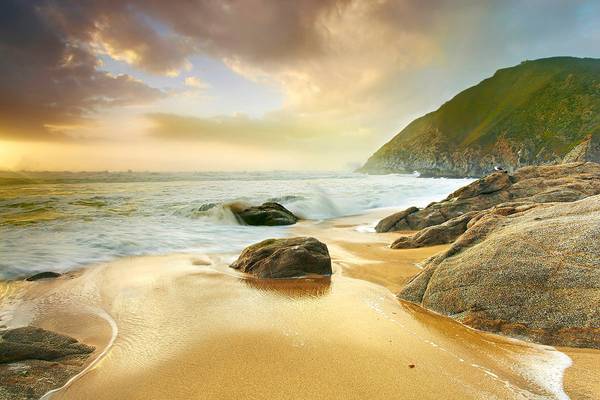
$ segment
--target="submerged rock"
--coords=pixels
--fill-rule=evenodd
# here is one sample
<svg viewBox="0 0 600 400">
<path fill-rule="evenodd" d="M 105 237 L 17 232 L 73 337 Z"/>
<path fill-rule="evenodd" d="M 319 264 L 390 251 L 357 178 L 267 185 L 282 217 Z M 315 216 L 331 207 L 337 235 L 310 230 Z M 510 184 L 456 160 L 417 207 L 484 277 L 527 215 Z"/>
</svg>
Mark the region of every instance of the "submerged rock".
<svg viewBox="0 0 600 400">
<path fill-rule="evenodd" d="M 259 206 L 244 207 L 242 208 L 233 207 L 232 211 L 238 220 L 248 225 L 274 226 L 285 225 L 290 225 L 295 223 L 299 220 L 295 215 L 279 203 L 271 202 L 266 202 Z"/>
<path fill-rule="evenodd" d="M 593 195 L 600 194 L 600 164 L 589 162 L 574 163 L 546 166 L 534 166 L 521 168 L 513 174 L 502 172 L 493 173 L 470 184 L 454 192 L 442 201 L 433 203 L 422 209 L 413 207 L 387 217 L 381 220 L 376 227 L 376 232 L 383 232 L 409 230 L 418 230 L 443 223 L 473 211 L 482 211 L 503 203 L 519 201 L 537 203 L 575 201 Z"/>
<path fill-rule="evenodd" d="M 575 202 L 498 207 L 471 218 L 466 232 L 456 240 L 450 249 L 423 262 L 423 271 L 411 279 L 398 296 L 432 310 L 449 316 L 475 328 L 533 340 L 543 344 L 600 348 L 600 214 L 600 194 Z M 572 190 L 583 193 L 596 185 L 588 182 L 577 180 L 567 179 Z M 584 165 L 587 171 L 592 167 Z"/>
<path fill-rule="evenodd" d="M 231 267 L 246 273 L 252 274 L 259 278 L 293 278 L 314 275 L 332 275 L 331 259 L 326 245 L 313 237 L 296 237 L 283 239 L 268 239 L 250 246 L 245 249 Z"/>
<path fill-rule="evenodd" d="M 45 279 L 51 279 L 60 277 L 61 275 L 60 273 L 49 271 L 44 271 L 46 272 L 41 272 L 33 275 L 27 278 L 26 277 L 26 281 L 35 281 Z"/>
<path fill-rule="evenodd" d="M 83 368 L 86 360 L 94 350 L 94 347 L 83 344 L 73 338 L 40 328 L 29 326 L 0 332 L 0 399 L 38 399 L 50 390 L 60 387 L 66 383 L 68 379 L 80 372 Z"/>
</svg>

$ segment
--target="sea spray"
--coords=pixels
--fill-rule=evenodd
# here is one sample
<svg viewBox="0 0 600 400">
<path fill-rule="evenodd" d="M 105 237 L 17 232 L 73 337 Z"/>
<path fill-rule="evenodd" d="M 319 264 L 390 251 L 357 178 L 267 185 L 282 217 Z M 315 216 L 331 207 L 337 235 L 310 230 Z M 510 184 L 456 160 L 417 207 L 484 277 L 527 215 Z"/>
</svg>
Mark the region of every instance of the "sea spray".
<svg viewBox="0 0 600 400">
<path fill-rule="evenodd" d="M 273 199 L 303 218 L 319 220 L 361 213 L 375 208 L 421 206 L 446 197 L 449 193 L 466 184 L 470 180 L 418 178 L 412 175 L 371 176 L 353 173 L 301 173 L 285 172 L 161 174 L 151 173 L 73 173 L 63 176 L 59 173 L 35 173 L 35 180 L 24 184 L 0 185 L 0 279 L 12 279 L 43 271 L 63 272 L 86 265 L 125 256 L 162 254 L 174 252 L 235 253 L 250 244 L 266 238 L 286 236 L 289 227 L 256 227 L 240 225 L 231 211 L 233 204 L 258 205 Z"/>
</svg>

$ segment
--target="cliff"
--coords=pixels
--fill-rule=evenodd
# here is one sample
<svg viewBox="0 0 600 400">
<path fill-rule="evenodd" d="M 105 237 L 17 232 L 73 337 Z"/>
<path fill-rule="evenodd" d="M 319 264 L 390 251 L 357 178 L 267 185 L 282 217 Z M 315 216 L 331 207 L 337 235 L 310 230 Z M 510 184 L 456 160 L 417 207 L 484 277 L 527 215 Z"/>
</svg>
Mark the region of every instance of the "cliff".
<svg viewBox="0 0 600 400">
<path fill-rule="evenodd" d="M 558 164 L 562 162 L 587 161 L 600 162 L 600 59 L 564 57 L 555 57 L 531 61 L 526 61 L 516 66 L 499 70 L 491 77 L 460 93 L 435 111 L 415 120 L 375 153 L 359 171 L 370 173 L 411 173 L 416 170 L 424 176 L 479 177 L 491 172 L 495 166 L 501 166 L 511 172 L 522 166 L 531 165 Z"/>
</svg>

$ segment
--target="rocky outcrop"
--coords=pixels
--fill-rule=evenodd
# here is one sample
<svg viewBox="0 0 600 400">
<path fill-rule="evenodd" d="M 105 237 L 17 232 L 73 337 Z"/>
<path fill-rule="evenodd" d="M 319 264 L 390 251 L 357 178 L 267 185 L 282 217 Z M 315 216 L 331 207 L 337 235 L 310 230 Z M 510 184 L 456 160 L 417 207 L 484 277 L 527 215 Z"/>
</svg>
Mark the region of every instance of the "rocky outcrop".
<svg viewBox="0 0 600 400">
<path fill-rule="evenodd" d="M 422 235 L 429 237 L 444 234 L 446 240 L 451 240 L 450 231 L 454 235 L 461 234 L 461 227 L 465 228 L 465 214 L 475 211 L 482 211 L 497 205 L 505 203 L 518 204 L 574 201 L 600 193 L 600 163 L 575 163 L 521 168 L 512 174 L 505 172 L 495 172 L 456 191 L 442 201 L 433 203 L 422 209 L 413 207 L 387 217 L 377 224 L 376 231 L 380 232 L 418 230 L 446 223 L 447 224 Z M 454 218 L 460 218 L 451 222 Z"/>
<path fill-rule="evenodd" d="M 545 165 L 576 161 L 589 161 L 600 162 L 600 93 L 597 89 L 600 82 L 600 60 L 587 58 L 555 57 L 524 62 L 516 66 L 499 70 L 491 77 L 460 93 L 435 111 L 416 119 L 370 157 L 360 171 L 370 173 L 411 173 L 417 170 L 422 176 L 477 177 L 489 174 L 498 164 L 511 172 L 526 165 Z"/>
<path fill-rule="evenodd" d="M 535 204 L 521 209 L 514 207 L 511 214 L 490 210 L 471 220 L 468 230 L 446 251 L 424 262 L 422 272 L 410 280 L 398 296 L 432 310 L 449 316 L 475 328 L 533 340 L 544 344 L 600 348 L 600 241 L 600 196 L 593 196 L 579 201 L 566 203 Z"/>
<path fill-rule="evenodd" d="M 418 208 L 413 206 L 384 218 L 379 221 L 375 228 L 376 232 L 386 232 L 397 231 L 412 230 L 407 219 L 408 216 L 420 210 Z"/>
<path fill-rule="evenodd" d="M 590 137 L 578 145 L 574 148 L 563 158 L 562 162 L 565 163 L 576 162 L 580 162 L 590 160 L 600 162 L 600 135 L 591 135 Z"/>
<path fill-rule="evenodd" d="M 294 214 L 278 203 L 272 202 L 266 202 L 259 206 L 241 207 L 231 207 L 232 211 L 238 220 L 243 223 L 248 225 L 263 226 L 269 226 L 290 225 L 295 223 L 299 220 Z"/>
<path fill-rule="evenodd" d="M 94 347 L 83 344 L 72 338 L 39 328 L 29 326 L 0 332 L 0 399 L 38 399 L 48 391 L 62 386 L 73 376 L 82 370 L 87 359 L 94 350 Z"/>
<path fill-rule="evenodd" d="M 440 244 L 450 243 L 465 231 L 470 220 L 481 213 L 477 211 L 473 211 L 451 219 L 441 224 L 426 228 L 411 236 L 403 236 L 397 239 L 392 243 L 391 248 L 396 249 L 416 248 Z"/>
<path fill-rule="evenodd" d="M 259 278 L 269 279 L 292 278 L 314 275 L 332 275 L 331 261 L 327 246 L 313 237 L 297 237 L 283 239 L 268 239 L 250 246 L 245 249 L 231 267 L 245 273 L 249 273 Z"/>
</svg>

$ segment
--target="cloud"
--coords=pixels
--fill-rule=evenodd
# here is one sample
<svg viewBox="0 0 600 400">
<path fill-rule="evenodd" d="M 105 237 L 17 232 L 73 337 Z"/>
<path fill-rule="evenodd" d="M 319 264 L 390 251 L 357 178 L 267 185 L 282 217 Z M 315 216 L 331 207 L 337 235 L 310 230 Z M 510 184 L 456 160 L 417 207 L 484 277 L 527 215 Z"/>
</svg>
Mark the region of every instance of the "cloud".
<svg viewBox="0 0 600 400">
<path fill-rule="evenodd" d="M 205 118 L 163 113 L 151 113 L 146 115 L 151 124 L 150 133 L 153 137 L 171 141 L 196 141 L 225 144 L 230 143 L 240 144 L 272 149 L 291 148 L 298 150 L 326 153 L 335 148 L 360 149 L 369 139 L 367 132 L 349 124 L 343 128 L 344 134 L 339 134 L 340 126 L 339 121 L 324 119 L 318 119 L 310 118 L 278 112 L 273 112 L 261 118 L 252 118 L 245 115 L 221 116 Z"/>
<path fill-rule="evenodd" d="M 548 46 L 550 40 L 557 48 L 572 49 L 571 43 L 565 41 L 573 36 L 579 21 L 578 4 L 559 0 L 534 0 L 524 3 L 519 1 L 383 0 L 379 1 L 359 0 L 332 1 L 323 0 L 287 2 L 260 0 L 214 2 L 208 1 L 189 1 L 172 8 L 169 3 L 156 0 L 139 3 L 137 9 L 192 44 L 191 52 L 197 52 L 219 58 L 234 71 L 250 79 L 275 85 L 283 92 L 285 100 L 283 114 L 290 117 L 295 115 L 314 116 L 316 120 L 325 114 L 340 121 L 338 130 L 331 130 L 331 135 L 343 135 L 347 119 L 372 132 L 379 143 L 413 117 L 436 107 L 460 90 L 491 74 L 498 68 L 518 63 L 524 59 L 556 55 Z"/>
<path fill-rule="evenodd" d="M 186 77 L 184 81 L 185 85 L 196 89 L 206 89 L 208 85 L 204 82 L 198 78 L 194 76 L 188 76 L 190 77 Z"/>
<path fill-rule="evenodd" d="M 267 0 L 221 1 L 199 0 L 180 1 L 144 0 L 83 2 L 76 0 L 4 0 L 0 5 L 0 137 L 47 139 L 72 135 L 96 113 L 107 108 L 152 102 L 165 94 L 127 76 L 113 76 L 103 71 L 97 57 L 105 54 L 143 71 L 166 76 L 185 75 L 195 54 L 219 59 L 236 72 L 252 80 L 277 86 L 286 99 L 282 109 L 257 119 L 239 116 L 204 118 L 166 114 L 151 114 L 151 136 L 167 141 L 237 141 L 272 146 L 296 145 L 305 150 L 361 147 L 365 157 L 411 118 L 434 108 L 461 89 L 493 73 L 495 69 L 517 63 L 523 59 L 596 50 L 597 31 L 587 34 L 580 29 L 596 29 L 596 19 L 582 18 L 582 11 L 590 2 L 552 0 L 508 1 L 394 0 L 309 0 L 287 1 Z M 192 75 L 183 80 L 187 86 L 198 90 L 205 83 Z M 345 143 L 355 139 L 357 146 Z"/>
<path fill-rule="evenodd" d="M 2 2 L 0 13 L 0 137 L 31 140 L 63 139 L 68 138 L 73 130 L 86 122 L 95 111 L 107 108 L 142 103 L 160 98 L 162 93 L 126 75 L 113 76 L 98 69 L 99 62 L 86 43 L 60 29 L 55 22 L 52 10 L 41 3 L 7 0 Z"/>
</svg>

